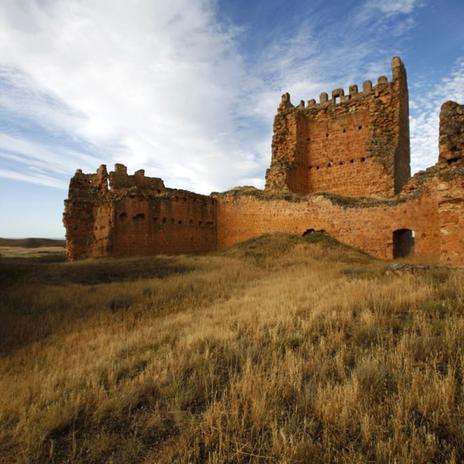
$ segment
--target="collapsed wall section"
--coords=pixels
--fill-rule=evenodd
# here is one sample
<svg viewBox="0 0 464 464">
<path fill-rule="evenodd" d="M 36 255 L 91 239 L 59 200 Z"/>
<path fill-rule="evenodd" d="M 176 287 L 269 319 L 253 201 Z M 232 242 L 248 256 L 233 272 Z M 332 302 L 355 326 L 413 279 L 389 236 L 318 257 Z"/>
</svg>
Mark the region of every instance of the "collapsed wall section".
<svg viewBox="0 0 464 464">
<path fill-rule="evenodd" d="M 382 75 L 374 87 L 371 81 L 364 82 L 361 93 L 356 85 L 351 85 L 347 96 L 342 89 L 333 90 L 331 100 L 326 92 L 320 94 L 320 101 L 310 100 L 306 106 L 303 101 L 296 107 L 291 104 L 289 94 L 284 94 L 274 121 L 271 168 L 266 172 L 266 191 L 289 191 L 302 194 L 318 192 L 330 192 L 348 196 L 367 196 L 372 195 L 391 196 L 398 192 L 410 177 L 409 158 L 409 120 L 407 80 L 405 68 L 400 59 L 395 57 L 392 62 L 392 81 Z"/>
<path fill-rule="evenodd" d="M 66 229 L 66 252 L 69 260 L 104 255 L 109 247 L 111 220 L 111 207 L 108 194 L 108 177 L 106 166 L 101 165 L 95 174 L 85 174 L 79 169 L 71 179 L 69 188 L 68 197 L 65 201 L 65 209 L 63 215 L 63 222 Z"/>
<path fill-rule="evenodd" d="M 213 198 L 186 191 L 165 188 L 162 179 L 146 177 L 143 170 L 138 171 L 133 175 L 128 175 L 125 166 L 117 164 L 114 171 L 108 175 L 103 164 L 95 174 L 84 174 L 79 170 L 71 180 L 68 198 L 65 202 L 65 210 L 63 218 L 66 229 L 67 255 L 70 260 L 92 257 L 190 253 L 210 251 L 216 249 L 216 203 Z"/>
<path fill-rule="evenodd" d="M 452 101 L 447 101 L 442 105 L 440 113 L 440 126 L 439 149 L 439 162 L 444 163 L 451 164 L 463 159 L 464 159 L 464 106 Z"/>
</svg>

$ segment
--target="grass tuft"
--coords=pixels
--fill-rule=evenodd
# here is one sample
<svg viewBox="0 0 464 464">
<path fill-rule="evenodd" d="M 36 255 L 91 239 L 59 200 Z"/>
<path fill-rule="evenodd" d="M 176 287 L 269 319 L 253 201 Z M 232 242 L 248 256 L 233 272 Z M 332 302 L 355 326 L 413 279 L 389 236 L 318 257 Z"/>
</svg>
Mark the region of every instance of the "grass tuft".
<svg viewBox="0 0 464 464">
<path fill-rule="evenodd" d="M 92 260 L 67 264 L 30 256 L 1 257 L 0 356 L 0 463 L 262 463 L 354 463 L 363 462 L 396 463 L 464 462 L 463 396 L 464 348 L 464 272 L 459 269 L 414 265 L 410 271 L 391 271 L 388 263 L 379 262 L 318 232 L 302 237 L 279 234 L 258 237 L 213 255 Z"/>
</svg>

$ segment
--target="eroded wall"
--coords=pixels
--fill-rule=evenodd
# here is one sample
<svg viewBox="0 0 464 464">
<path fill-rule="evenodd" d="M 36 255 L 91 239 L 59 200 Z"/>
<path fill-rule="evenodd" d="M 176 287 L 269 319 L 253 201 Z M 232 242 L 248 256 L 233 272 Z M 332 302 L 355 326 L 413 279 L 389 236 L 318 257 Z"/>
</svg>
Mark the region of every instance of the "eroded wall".
<svg viewBox="0 0 464 464">
<path fill-rule="evenodd" d="M 458 173 L 448 173 L 443 175 L 438 187 L 440 193 L 438 208 L 440 239 L 440 258 L 442 262 L 454 264 L 464 264 L 464 165 Z"/>
<path fill-rule="evenodd" d="M 264 192 L 258 190 L 236 191 L 217 195 L 218 207 L 218 247 L 224 247 L 266 233 L 282 231 L 301 234 L 310 229 L 324 230 L 342 242 L 359 248 L 378 258 L 389 259 L 393 257 L 393 235 L 396 230 L 407 229 L 414 232 L 414 255 L 451 264 L 464 264 L 464 105 L 446 101 L 440 112 L 440 151 L 438 164 L 409 178 L 409 134 L 401 129 L 398 133 L 398 140 L 406 140 L 408 144 L 395 147 L 400 154 L 391 168 L 396 169 L 402 189 L 400 193 L 390 198 L 360 198 L 367 195 L 364 188 L 359 191 L 358 199 L 328 194 L 291 194 L 282 182 L 289 182 L 288 172 L 281 168 L 279 184 Z M 297 130 L 297 126 L 286 124 L 285 140 L 292 138 L 296 143 L 304 138 Z M 356 176 L 349 181 L 356 185 L 356 178 L 363 179 L 363 173 L 355 170 Z M 285 148 L 285 144 L 275 139 L 277 153 Z M 362 120 L 353 118 L 350 123 L 353 127 L 363 124 Z M 341 129 L 346 123 L 342 118 L 335 118 Z M 393 75 L 401 76 L 402 70 L 393 67 Z M 407 116 L 406 110 L 397 106 L 400 116 Z M 360 171 L 366 169 L 370 178 L 374 174 L 364 164 Z M 342 151 L 337 141 L 335 145 L 341 154 L 349 152 Z M 365 135 L 358 140 L 366 141 Z M 354 185 L 352 192 L 357 191 Z M 304 117 L 296 113 L 296 117 Z"/>
<path fill-rule="evenodd" d="M 137 194 L 132 197 L 125 197 L 114 201 L 114 222 L 112 244 L 112 255 L 137 255 L 189 253 L 210 251 L 216 249 L 216 204 L 212 198 L 181 191 L 170 191 L 155 196 L 147 197 Z"/>
<path fill-rule="evenodd" d="M 218 196 L 218 244 L 220 248 L 266 233 L 279 232 L 287 232 L 301 235 L 309 229 L 324 230 L 340 241 L 363 250 L 372 255 L 384 259 L 393 258 L 393 232 L 398 229 L 412 229 L 416 236 L 415 250 L 416 254 L 433 259 L 438 259 L 440 251 L 438 211 L 436 194 L 432 187 L 420 193 L 412 193 L 406 198 L 376 201 L 341 199 L 324 195 L 309 195 L 305 197 L 294 196 L 289 199 L 285 196 L 256 194 L 244 195 L 227 194 Z"/>
<path fill-rule="evenodd" d="M 71 180 L 68 193 L 68 197 L 65 201 L 65 209 L 63 215 L 63 222 L 66 229 L 66 251 L 68 259 L 76 259 L 104 255 L 108 249 L 111 219 L 111 214 L 108 202 L 108 176 L 106 168 L 103 164 L 95 174 L 84 174 L 79 168 Z"/>
<path fill-rule="evenodd" d="M 113 172 L 108 175 L 103 164 L 95 174 L 84 174 L 79 170 L 71 180 L 68 198 L 65 202 L 64 222 L 66 229 L 67 251 L 68 258 L 72 260 L 90 257 L 191 253 L 208 251 L 216 249 L 216 203 L 213 198 L 181 190 L 167 189 L 161 179 L 146 177 L 143 170 L 138 171 L 133 175 L 128 175 L 125 166 L 118 164 Z"/>
<path fill-rule="evenodd" d="M 321 94 L 319 104 L 311 99 L 306 106 L 304 101 L 294 108 L 288 94 L 283 95 L 274 123 L 271 166 L 266 175 L 266 189 L 272 191 L 289 191 L 301 194 L 320 192 L 329 192 L 347 196 L 368 196 L 372 195 L 391 196 L 398 192 L 410 177 L 409 162 L 409 141 L 408 96 L 406 72 L 400 58 L 394 58 L 392 62 L 392 81 L 382 75 L 374 87 L 370 81 L 366 81 L 360 93 L 356 85 L 351 85 L 347 96 L 342 89 L 333 90 L 331 100 L 325 92 Z"/>
<path fill-rule="evenodd" d="M 108 174 L 103 164 L 95 174 L 84 174 L 79 169 L 71 180 L 63 218 L 66 229 L 68 259 L 103 256 L 121 256 L 204 252 L 226 247 L 265 233 L 282 232 L 301 234 L 310 229 L 324 230 L 340 241 L 383 259 L 393 257 L 395 231 L 406 230 L 395 236 L 411 236 L 410 231 L 414 232 L 414 252 L 417 256 L 452 264 L 464 265 L 464 106 L 448 101 L 441 108 L 439 155 L 436 165 L 409 178 L 409 137 L 406 75 L 401 61 L 395 57 L 392 63 L 393 77 L 391 82 L 382 77 L 374 88 L 367 82 L 360 93 L 353 85 L 347 97 L 341 89 L 334 91 L 331 103 L 323 93 L 320 104 L 311 101 L 296 108 L 291 105 L 288 94 L 284 95 L 275 122 L 272 145 L 273 157 L 266 179 L 266 189 L 238 188 L 228 192 L 206 196 L 165 187 L 162 179 L 147 177 L 142 169 L 130 176 L 125 166 L 117 164 L 114 171 Z"/>
</svg>

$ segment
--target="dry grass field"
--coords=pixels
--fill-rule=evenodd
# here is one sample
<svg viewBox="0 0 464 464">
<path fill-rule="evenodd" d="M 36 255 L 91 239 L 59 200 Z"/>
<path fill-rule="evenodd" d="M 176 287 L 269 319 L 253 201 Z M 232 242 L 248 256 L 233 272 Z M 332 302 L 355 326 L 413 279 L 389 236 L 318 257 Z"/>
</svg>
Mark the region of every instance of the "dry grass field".
<svg viewBox="0 0 464 464">
<path fill-rule="evenodd" d="M 341 463 L 455 463 L 464 462 L 464 271 L 431 266 L 394 271 L 389 263 L 379 262 L 316 233 L 306 238 L 277 234 L 242 243 L 222 253 L 195 256 L 161 257 L 115 260 L 89 260 L 76 263 L 63 263 L 52 253 L 51 258 L 1 256 L 0 266 L 0 461 L 6 463 Z"/>
</svg>

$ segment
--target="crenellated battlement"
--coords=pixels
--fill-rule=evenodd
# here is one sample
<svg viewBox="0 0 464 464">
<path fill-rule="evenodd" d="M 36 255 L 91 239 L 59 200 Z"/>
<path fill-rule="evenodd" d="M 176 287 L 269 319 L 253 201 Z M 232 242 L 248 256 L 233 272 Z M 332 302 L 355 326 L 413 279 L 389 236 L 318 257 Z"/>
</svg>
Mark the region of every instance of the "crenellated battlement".
<svg viewBox="0 0 464 464">
<path fill-rule="evenodd" d="M 212 251 L 265 233 L 286 232 L 300 234 L 323 229 L 342 242 L 381 258 L 404 257 L 410 253 L 448 263 L 464 264 L 462 232 L 464 228 L 464 105 L 449 101 L 443 104 L 440 115 L 439 163 L 410 179 L 408 97 L 406 72 L 400 58 L 392 59 L 392 79 L 380 75 L 375 85 L 367 79 L 360 88 L 356 84 L 322 93 L 319 98 L 293 105 L 288 92 L 283 95 L 274 122 L 271 165 L 266 174 L 265 191 L 253 188 L 237 188 L 223 194 L 201 195 L 189 191 L 166 188 L 162 179 L 149 177 L 141 169 L 129 175 L 126 166 L 117 163 L 110 174 L 102 164 L 95 173 L 88 174 L 78 170 L 72 178 L 63 216 L 66 233 L 67 257 L 72 260 L 90 257 L 170 254 Z"/>
<path fill-rule="evenodd" d="M 306 102 L 303 100 L 296 106 L 292 104 L 290 94 L 286 93 L 282 95 L 280 104 L 278 108 L 278 112 L 285 112 L 293 110 L 304 110 L 311 111 L 319 109 L 324 109 L 354 102 L 367 97 L 374 98 L 382 96 L 387 92 L 395 92 L 395 84 L 406 78 L 403 63 L 399 57 L 392 58 L 392 78 L 390 81 L 386 75 L 378 76 L 375 86 L 371 80 L 364 81 L 362 85 L 362 91 L 359 91 L 358 85 L 354 84 L 350 85 L 346 94 L 344 88 L 338 88 L 329 93 L 325 92 L 320 93 L 318 101 L 311 99 Z"/>
<path fill-rule="evenodd" d="M 363 81 L 361 91 L 357 84 L 350 85 L 347 90 L 339 88 L 319 94 L 319 99 L 302 100 L 297 106 L 292 104 L 290 94 L 286 93 L 282 95 L 274 123 L 273 156 L 271 167 L 268 171 L 266 189 L 287 189 L 301 194 L 318 191 L 331 191 L 335 193 L 357 195 L 362 192 L 373 194 L 394 195 L 410 177 L 409 158 L 408 95 L 406 71 L 400 57 L 393 57 L 391 64 L 391 79 L 384 75 L 379 76 L 375 84 L 370 80 Z M 338 166 L 338 172 L 332 171 L 330 175 L 323 174 L 323 166 Z M 356 168 L 358 159 L 369 160 L 361 171 Z M 374 177 L 382 178 L 381 182 L 371 182 Z"/>
<path fill-rule="evenodd" d="M 136 188 L 150 191 L 160 193 L 165 190 L 164 181 L 160 178 L 156 178 L 145 176 L 145 171 L 142 169 L 137 171 L 132 175 L 127 174 L 127 167 L 119 163 L 115 165 L 114 171 L 109 174 L 109 188 L 114 191 L 124 191 L 136 187 Z"/>
</svg>

